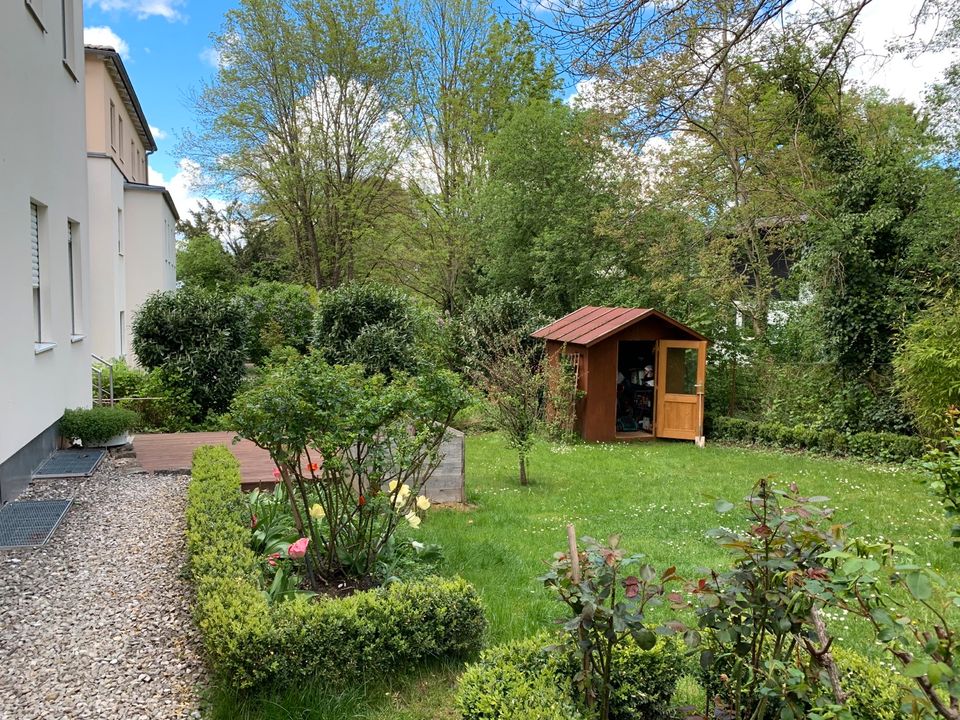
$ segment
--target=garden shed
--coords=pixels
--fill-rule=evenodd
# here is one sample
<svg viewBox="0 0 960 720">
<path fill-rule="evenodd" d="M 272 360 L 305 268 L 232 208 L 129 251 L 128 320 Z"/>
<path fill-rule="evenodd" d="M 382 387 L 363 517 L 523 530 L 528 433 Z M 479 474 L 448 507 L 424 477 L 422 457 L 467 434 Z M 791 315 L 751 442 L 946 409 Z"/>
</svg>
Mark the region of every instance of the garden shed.
<svg viewBox="0 0 960 720">
<path fill-rule="evenodd" d="M 533 337 L 545 340 L 549 369 L 554 371 L 562 365 L 574 376 L 578 394 L 576 402 L 576 429 L 583 439 L 590 441 L 636 440 L 656 437 L 693 440 L 702 437 L 707 338 L 655 309 L 586 306 L 534 332 Z M 553 390 L 561 374 L 547 371 L 548 382 Z"/>
</svg>

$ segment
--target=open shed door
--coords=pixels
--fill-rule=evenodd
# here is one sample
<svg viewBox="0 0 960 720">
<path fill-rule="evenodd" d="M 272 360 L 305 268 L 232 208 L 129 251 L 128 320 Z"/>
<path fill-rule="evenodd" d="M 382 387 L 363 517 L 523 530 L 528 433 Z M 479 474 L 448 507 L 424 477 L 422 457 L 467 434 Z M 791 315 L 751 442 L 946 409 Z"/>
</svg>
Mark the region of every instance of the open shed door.
<svg viewBox="0 0 960 720">
<path fill-rule="evenodd" d="M 657 344 L 655 431 L 656 437 L 693 440 L 702 434 L 703 410 L 707 342 L 694 340 L 659 340 Z"/>
</svg>

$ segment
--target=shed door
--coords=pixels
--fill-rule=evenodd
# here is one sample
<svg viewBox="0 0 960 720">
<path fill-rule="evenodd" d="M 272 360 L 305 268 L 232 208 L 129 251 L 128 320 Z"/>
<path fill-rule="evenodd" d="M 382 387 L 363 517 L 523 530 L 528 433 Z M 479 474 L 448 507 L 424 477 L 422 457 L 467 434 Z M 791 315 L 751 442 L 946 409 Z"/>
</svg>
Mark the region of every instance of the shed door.
<svg viewBox="0 0 960 720">
<path fill-rule="evenodd" d="M 657 344 L 655 431 L 656 437 L 692 440 L 702 434 L 706 341 L 659 340 Z"/>
</svg>

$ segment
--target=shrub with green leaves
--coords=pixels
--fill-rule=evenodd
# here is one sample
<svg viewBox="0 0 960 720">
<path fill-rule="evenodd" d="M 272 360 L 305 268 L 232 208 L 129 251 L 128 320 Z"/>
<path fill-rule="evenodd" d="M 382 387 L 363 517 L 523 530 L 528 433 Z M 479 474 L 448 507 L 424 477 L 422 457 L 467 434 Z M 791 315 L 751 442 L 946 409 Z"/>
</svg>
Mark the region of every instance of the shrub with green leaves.
<svg viewBox="0 0 960 720">
<path fill-rule="evenodd" d="M 536 718 L 540 720 L 578 720 L 589 715 L 575 700 L 575 677 L 580 668 L 579 657 L 571 644 L 543 634 L 484 650 L 477 663 L 470 665 L 460 678 L 455 703 L 463 720 L 499 720 Z M 652 649 L 643 650 L 631 639 L 626 640 L 615 660 L 611 680 L 610 717 L 616 720 L 664 720 L 675 717 L 671 708 L 673 694 L 683 671 L 683 651 L 680 643 L 671 638 L 661 638 Z"/>
<path fill-rule="evenodd" d="M 304 353 L 309 344 L 313 330 L 314 314 L 316 306 L 316 292 L 306 286 L 277 282 L 265 282 L 239 288 L 237 295 L 241 304 L 245 325 L 245 339 L 247 355 L 252 362 L 260 364 L 268 357 L 274 348 L 287 346 Z"/>
<path fill-rule="evenodd" d="M 960 294 L 950 293 L 919 315 L 904 332 L 894 360 L 897 385 L 920 427 L 928 437 L 938 438 L 946 431 L 945 414 L 951 405 L 960 406 Z"/>
<path fill-rule="evenodd" d="M 240 488 L 239 465 L 226 446 L 199 448 L 195 453 L 186 511 L 188 566 L 197 591 L 195 616 L 212 669 L 222 682 L 242 691 L 305 682 L 322 682 L 332 687 L 374 679 L 431 658 L 466 657 L 478 651 L 487 629 L 482 606 L 476 591 L 463 580 L 434 577 L 411 583 L 397 582 L 383 588 L 357 593 L 345 598 L 296 596 L 288 601 L 270 605 L 264 588 L 263 562 L 250 548 L 252 534 L 248 507 Z"/>
<path fill-rule="evenodd" d="M 421 352 L 428 326 L 426 316 L 407 295 L 394 288 L 366 283 L 349 283 L 321 296 L 315 322 L 313 344 L 324 358 L 332 364 L 360 364 L 369 375 L 382 374 L 388 377 L 397 370 L 416 374 L 426 360 Z"/>
<path fill-rule="evenodd" d="M 371 576 L 400 524 L 417 527 L 429 501 L 420 495 L 424 485 L 441 460 L 439 449 L 452 419 L 469 397 L 456 376 L 445 370 L 413 377 L 398 373 L 389 381 L 379 374 L 369 378 L 360 366 L 331 365 L 315 354 L 272 368 L 258 384 L 237 397 L 231 414 L 239 434 L 269 451 L 287 491 L 294 519 L 301 537 L 309 538 L 309 559 L 315 584 Z M 315 503 L 321 511 L 311 512 Z"/>
<path fill-rule="evenodd" d="M 228 408 L 244 377 L 244 324 L 240 305 L 233 297 L 196 288 L 184 288 L 174 292 L 155 293 L 146 299 L 134 320 L 134 350 L 141 364 L 150 369 L 163 368 L 169 378 L 182 383 L 196 409 L 191 421 L 202 421 L 210 412 L 221 413 Z"/>
<path fill-rule="evenodd" d="M 94 446 L 134 429 L 140 421 L 139 415 L 131 410 L 115 407 L 98 406 L 90 409 L 66 409 L 59 425 L 60 433 L 64 438 L 80 440 L 84 446 Z"/>
</svg>

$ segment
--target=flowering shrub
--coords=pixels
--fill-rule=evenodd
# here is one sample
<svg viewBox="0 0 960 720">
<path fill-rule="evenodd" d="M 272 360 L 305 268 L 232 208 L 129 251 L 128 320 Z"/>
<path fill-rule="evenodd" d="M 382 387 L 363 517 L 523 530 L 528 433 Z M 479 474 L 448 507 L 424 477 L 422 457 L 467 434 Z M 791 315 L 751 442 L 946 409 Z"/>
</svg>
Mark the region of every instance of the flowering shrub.
<svg viewBox="0 0 960 720">
<path fill-rule="evenodd" d="M 368 378 L 360 366 L 333 366 L 313 355 L 270 369 L 260 384 L 237 397 L 232 414 L 240 435 L 269 450 L 286 495 L 299 543 L 289 556 L 302 559 L 307 576 L 314 587 L 375 574 L 380 556 L 388 551 L 400 523 L 416 530 L 429 503 L 420 491 L 441 460 L 439 449 L 452 418 L 468 398 L 456 377 L 445 371 L 413 378 L 398 373 L 389 381 L 379 375 Z"/>
<path fill-rule="evenodd" d="M 222 683 L 239 691 L 306 681 L 319 681 L 330 686 L 376 678 L 433 658 L 463 657 L 477 652 L 487 629 L 482 606 L 475 590 L 462 579 L 429 577 L 417 582 L 400 582 L 340 599 L 329 597 L 310 599 L 298 592 L 280 603 L 271 603 L 258 558 L 250 546 L 250 513 L 241 491 L 238 463 L 226 447 L 204 447 L 196 450 L 187 503 L 187 544 L 190 571 L 196 590 L 195 616 L 211 667 Z M 279 567 L 288 561 L 279 552 L 273 560 Z"/>
</svg>

